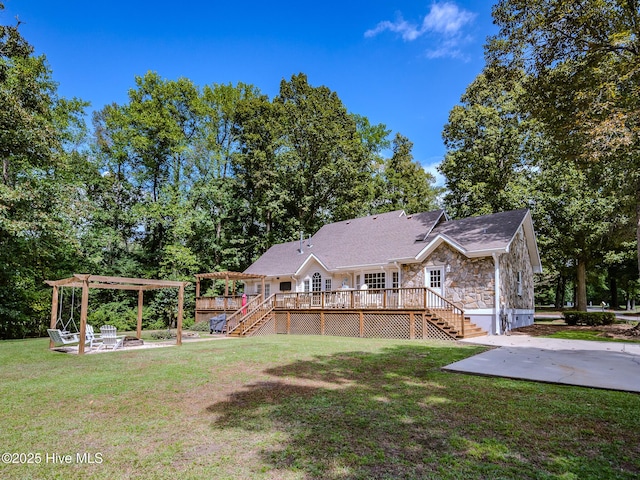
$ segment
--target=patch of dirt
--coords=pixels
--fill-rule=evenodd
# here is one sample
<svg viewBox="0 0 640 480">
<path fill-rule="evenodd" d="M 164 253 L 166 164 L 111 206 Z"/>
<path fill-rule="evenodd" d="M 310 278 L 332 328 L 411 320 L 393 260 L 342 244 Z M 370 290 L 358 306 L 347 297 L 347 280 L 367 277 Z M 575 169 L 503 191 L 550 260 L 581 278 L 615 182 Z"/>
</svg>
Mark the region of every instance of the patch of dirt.
<svg viewBox="0 0 640 480">
<path fill-rule="evenodd" d="M 600 336 L 609 338 L 640 341 L 640 327 L 635 329 L 633 324 L 619 324 L 600 326 L 569 326 L 565 324 L 553 323 L 546 324 L 540 323 L 511 330 L 513 334 L 524 334 L 534 336 L 546 336 L 563 331 L 587 331 L 598 332 Z"/>
</svg>

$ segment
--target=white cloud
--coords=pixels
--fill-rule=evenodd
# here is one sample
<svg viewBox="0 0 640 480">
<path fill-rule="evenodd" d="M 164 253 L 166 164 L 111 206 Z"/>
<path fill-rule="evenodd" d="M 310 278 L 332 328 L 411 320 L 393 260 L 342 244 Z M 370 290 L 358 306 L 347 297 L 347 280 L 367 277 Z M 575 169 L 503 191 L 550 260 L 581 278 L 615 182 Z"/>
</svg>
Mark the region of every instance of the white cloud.
<svg viewBox="0 0 640 480">
<path fill-rule="evenodd" d="M 459 8 L 455 3 L 440 3 L 442 4 L 433 3 L 429 14 L 424 18 L 422 30 L 444 34 L 446 36 L 456 36 L 460 34 L 462 27 L 471 22 L 475 19 L 476 14 Z"/>
<path fill-rule="evenodd" d="M 400 14 L 395 21 L 381 21 L 376 27 L 365 32 L 365 37 L 373 37 L 386 31 L 390 31 L 401 35 L 403 41 L 413 41 L 426 35 L 434 40 L 434 45 L 426 51 L 427 58 L 440 58 L 445 57 L 460 58 L 464 57 L 459 47 L 470 41 L 470 37 L 463 33 L 464 27 L 474 21 L 477 15 L 472 12 L 462 9 L 452 2 L 432 3 L 428 13 L 424 18 L 420 26 L 404 20 Z"/>
<path fill-rule="evenodd" d="M 428 173 L 432 174 L 435 178 L 435 186 L 444 187 L 446 178 L 437 170 L 443 159 L 442 157 L 432 157 L 422 162 L 421 162 L 423 169 Z"/>
</svg>

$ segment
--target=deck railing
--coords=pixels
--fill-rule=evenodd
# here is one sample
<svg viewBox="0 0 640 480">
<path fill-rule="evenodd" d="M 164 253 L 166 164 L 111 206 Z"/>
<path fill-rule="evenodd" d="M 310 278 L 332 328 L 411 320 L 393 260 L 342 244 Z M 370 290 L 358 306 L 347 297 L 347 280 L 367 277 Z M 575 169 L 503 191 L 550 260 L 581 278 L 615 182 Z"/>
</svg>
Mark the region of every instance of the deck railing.
<svg viewBox="0 0 640 480">
<path fill-rule="evenodd" d="M 370 289 L 359 290 L 345 289 L 334 291 L 277 293 L 273 296 L 274 306 L 276 310 L 299 309 L 321 309 L 325 310 L 338 309 L 405 309 L 428 310 L 445 321 L 458 332 L 464 335 L 464 314 L 463 310 L 450 301 L 430 289 L 422 287 L 418 288 Z"/>
<path fill-rule="evenodd" d="M 236 311 L 242 307 L 242 296 L 220 296 L 216 297 L 196 297 L 196 310 L 213 310 Z M 247 303 L 251 302 L 251 300 L 258 296 L 257 294 L 247 295 Z"/>
</svg>

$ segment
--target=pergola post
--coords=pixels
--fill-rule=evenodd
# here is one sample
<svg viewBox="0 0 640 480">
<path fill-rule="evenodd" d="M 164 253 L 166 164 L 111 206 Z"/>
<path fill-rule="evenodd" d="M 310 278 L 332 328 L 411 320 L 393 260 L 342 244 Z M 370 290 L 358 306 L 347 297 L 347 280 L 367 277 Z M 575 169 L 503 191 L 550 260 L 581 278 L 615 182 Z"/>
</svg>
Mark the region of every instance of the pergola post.
<svg viewBox="0 0 640 480">
<path fill-rule="evenodd" d="M 143 289 L 139 289 L 138 292 L 138 298 L 137 321 L 137 339 L 141 338 L 142 325 L 143 307 Z"/>
<path fill-rule="evenodd" d="M 78 355 L 83 355 L 84 353 L 86 337 L 86 329 L 88 310 L 89 282 L 89 275 L 85 275 L 82 279 L 82 294 L 81 309 L 79 345 L 78 346 Z"/>
<path fill-rule="evenodd" d="M 184 290 L 184 284 L 179 286 L 178 299 L 178 307 L 177 328 L 177 332 L 176 345 L 182 345 L 182 332 L 183 312 Z"/>
<path fill-rule="evenodd" d="M 58 300 L 59 302 L 58 293 L 58 286 L 54 284 L 53 289 L 51 310 L 50 325 L 51 330 L 56 328 L 57 320 Z M 50 344 L 49 348 L 54 348 L 54 343 L 52 339 L 50 339 Z"/>
<path fill-rule="evenodd" d="M 200 280 L 197 276 L 196 279 L 196 287 L 195 296 L 197 299 L 200 295 Z"/>
</svg>

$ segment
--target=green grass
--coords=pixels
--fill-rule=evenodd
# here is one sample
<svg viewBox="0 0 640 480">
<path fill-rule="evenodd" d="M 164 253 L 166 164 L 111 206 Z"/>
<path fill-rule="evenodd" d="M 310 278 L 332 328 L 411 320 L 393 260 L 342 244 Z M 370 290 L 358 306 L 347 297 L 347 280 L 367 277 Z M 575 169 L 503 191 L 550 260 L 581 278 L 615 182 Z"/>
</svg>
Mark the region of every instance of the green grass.
<svg viewBox="0 0 640 480">
<path fill-rule="evenodd" d="M 637 343 L 637 340 L 630 337 L 629 340 L 618 339 L 602 336 L 603 332 L 592 330 L 564 330 L 566 331 L 561 331 L 545 336 L 551 338 L 579 340 L 605 341 L 629 343 Z"/>
<path fill-rule="evenodd" d="M 168 478 L 267 479 L 376 479 L 417 478 L 472 479 L 496 478 L 631 479 L 640 476 L 640 395 L 628 393 L 473 376 L 443 372 L 440 367 L 482 351 L 480 347 L 464 347 L 449 343 L 284 335 L 250 339 L 229 339 L 185 344 L 174 347 L 79 356 L 48 352 L 46 339 L 0 342 L 0 451 L 40 455 L 40 464 L 0 464 L 0 479 Z M 53 454 L 73 456 L 70 466 L 53 461 Z M 77 463 L 77 453 L 96 460 L 102 463 Z"/>
</svg>

